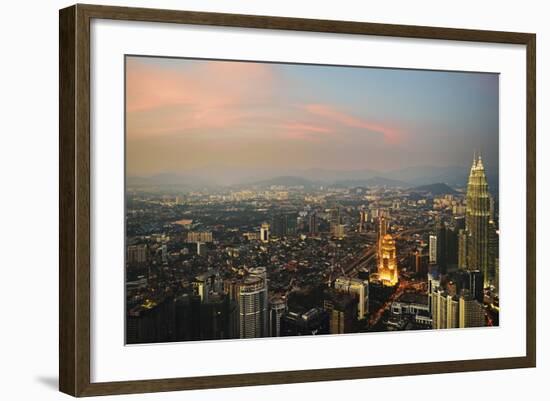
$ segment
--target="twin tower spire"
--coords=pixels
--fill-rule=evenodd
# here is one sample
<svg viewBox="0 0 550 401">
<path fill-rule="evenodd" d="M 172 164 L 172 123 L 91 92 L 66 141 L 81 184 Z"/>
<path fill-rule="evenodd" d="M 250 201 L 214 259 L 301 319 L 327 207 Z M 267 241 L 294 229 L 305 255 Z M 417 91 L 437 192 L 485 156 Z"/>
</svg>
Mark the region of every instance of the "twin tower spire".
<svg viewBox="0 0 550 401">
<path fill-rule="evenodd" d="M 471 170 L 480 170 L 484 171 L 484 165 L 483 167 L 481 152 L 477 153 L 477 151 L 474 151 L 473 162 Z"/>
</svg>

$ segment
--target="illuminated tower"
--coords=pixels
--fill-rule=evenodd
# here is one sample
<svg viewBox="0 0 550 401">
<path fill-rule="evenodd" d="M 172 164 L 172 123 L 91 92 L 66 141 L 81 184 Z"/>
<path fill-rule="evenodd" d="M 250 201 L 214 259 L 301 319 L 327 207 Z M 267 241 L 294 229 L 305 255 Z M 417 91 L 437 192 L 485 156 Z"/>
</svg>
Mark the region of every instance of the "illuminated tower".
<svg viewBox="0 0 550 401">
<path fill-rule="evenodd" d="M 379 279 L 386 285 L 391 286 L 397 284 L 398 280 L 397 261 L 395 241 L 390 234 L 385 234 L 380 240 L 379 247 L 378 270 Z"/>
<path fill-rule="evenodd" d="M 485 286 L 489 285 L 489 281 L 493 274 L 488 271 L 489 267 L 489 231 L 490 209 L 490 196 L 488 190 L 488 185 L 481 156 L 476 159 L 475 156 L 471 169 L 467 187 L 466 202 L 466 223 L 467 245 L 467 266 L 468 270 L 479 270 L 483 273 L 484 277 Z"/>
<path fill-rule="evenodd" d="M 386 235 L 387 229 L 387 224 L 386 220 L 384 216 L 380 216 L 379 219 L 379 227 L 378 234 L 379 244 L 384 236 Z"/>
</svg>

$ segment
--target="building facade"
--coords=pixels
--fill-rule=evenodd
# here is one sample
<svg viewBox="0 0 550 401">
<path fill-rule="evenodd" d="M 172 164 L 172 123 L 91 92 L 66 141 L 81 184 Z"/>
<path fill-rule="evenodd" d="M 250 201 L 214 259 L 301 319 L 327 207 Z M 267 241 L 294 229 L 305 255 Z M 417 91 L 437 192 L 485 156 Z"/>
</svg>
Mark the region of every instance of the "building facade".
<svg viewBox="0 0 550 401">
<path fill-rule="evenodd" d="M 429 264 L 433 264 L 437 263 L 437 236 L 433 235 L 429 235 Z"/>
<path fill-rule="evenodd" d="M 338 277 L 334 283 L 334 289 L 338 291 L 354 295 L 357 299 L 357 318 L 360 320 L 365 319 L 368 313 L 369 305 L 368 301 L 369 297 L 369 284 L 368 280 L 362 280 L 358 278 L 354 278 Z"/>
<path fill-rule="evenodd" d="M 268 324 L 267 320 L 268 316 L 268 311 L 267 284 L 262 277 L 255 275 L 250 275 L 243 279 L 239 287 L 239 295 L 238 299 L 239 311 L 239 326 L 240 338 L 256 338 L 268 336 Z"/>
<path fill-rule="evenodd" d="M 260 240 L 265 243 L 269 242 L 270 232 L 270 226 L 268 223 L 264 223 L 261 225 L 260 232 Z"/>
<path fill-rule="evenodd" d="M 480 303 L 467 292 L 460 296 L 459 305 L 459 328 L 477 327 L 481 327 L 485 326 L 485 315 L 482 303 Z"/>
</svg>

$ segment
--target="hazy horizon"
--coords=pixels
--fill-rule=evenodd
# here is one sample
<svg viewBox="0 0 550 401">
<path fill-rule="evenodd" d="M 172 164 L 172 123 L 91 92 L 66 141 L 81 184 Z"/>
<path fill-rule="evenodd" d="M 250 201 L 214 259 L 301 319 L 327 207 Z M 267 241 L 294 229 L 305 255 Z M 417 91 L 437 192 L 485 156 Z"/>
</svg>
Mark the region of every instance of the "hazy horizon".
<svg viewBox="0 0 550 401">
<path fill-rule="evenodd" d="M 389 172 L 425 166 L 437 168 L 469 167 L 475 150 L 481 151 L 487 169 L 498 174 L 498 74 L 349 67 L 143 57 L 129 56 L 126 61 L 126 164 L 128 176 L 146 177 L 159 174 L 220 173 L 239 179 L 249 170 L 251 176 L 270 171 L 292 172 L 319 169 L 344 172 L 370 170 Z"/>
</svg>

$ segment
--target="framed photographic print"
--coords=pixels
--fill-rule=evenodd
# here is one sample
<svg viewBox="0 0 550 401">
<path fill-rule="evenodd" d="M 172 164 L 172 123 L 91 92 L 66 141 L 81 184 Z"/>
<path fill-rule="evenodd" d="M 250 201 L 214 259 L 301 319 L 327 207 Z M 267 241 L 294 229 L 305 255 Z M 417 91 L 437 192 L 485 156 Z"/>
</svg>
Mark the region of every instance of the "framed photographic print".
<svg viewBox="0 0 550 401">
<path fill-rule="evenodd" d="M 132 393 L 532 367 L 536 366 L 535 259 L 535 34 L 86 5 L 76 5 L 60 11 L 60 391 L 76 396 Z"/>
</svg>

